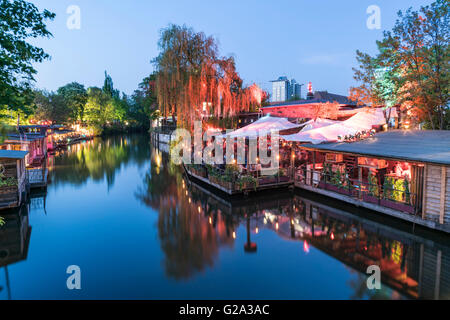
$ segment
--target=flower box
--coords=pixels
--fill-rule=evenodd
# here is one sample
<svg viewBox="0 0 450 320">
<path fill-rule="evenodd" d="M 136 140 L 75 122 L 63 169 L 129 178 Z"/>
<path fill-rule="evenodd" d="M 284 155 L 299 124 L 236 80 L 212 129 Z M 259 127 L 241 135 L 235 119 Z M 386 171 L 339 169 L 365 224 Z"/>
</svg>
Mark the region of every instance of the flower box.
<svg viewBox="0 0 450 320">
<path fill-rule="evenodd" d="M 319 182 L 319 187 L 323 188 L 323 189 L 337 193 L 349 196 L 352 196 L 352 189 L 349 190 L 347 187 L 339 187 L 329 183 Z M 322 184 L 322 187 L 321 186 Z"/>
<path fill-rule="evenodd" d="M 263 177 L 259 179 L 259 184 L 261 185 L 268 184 L 272 184 L 277 182 L 277 178 L 275 177 Z"/>
<path fill-rule="evenodd" d="M 325 188 L 326 190 L 338 193 L 339 192 L 339 188 L 337 186 L 327 183 L 325 186 Z"/>
<path fill-rule="evenodd" d="M 363 201 L 368 203 L 379 204 L 379 199 L 376 197 L 372 195 L 365 193 L 363 195 Z"/>
<path fill-rule="evenodd" d="M 215 176 L 209 176 L 209 179 L 211 183 L 216 184 L 218 185 L 219 183 L 219 179 Z"/>
<path fill-rule="evenodd" d="M 350 189 L 347 187 L 343 187 L 339 188 L 338 186 L 337 194 L 338 193 L 348 196 L 352 196 L 352 189 Z"/>
<path fill-rule="evenodd" d="M 380 205 L 385 207 L 389 208 L 402 212 L 406 212 L 412 214 L 416 213 L 415 212 L 414 207 L 405 203 L 402 203 L 393 201 L 386 199 L 381 199 L 380 201 Z"/>
</svg>

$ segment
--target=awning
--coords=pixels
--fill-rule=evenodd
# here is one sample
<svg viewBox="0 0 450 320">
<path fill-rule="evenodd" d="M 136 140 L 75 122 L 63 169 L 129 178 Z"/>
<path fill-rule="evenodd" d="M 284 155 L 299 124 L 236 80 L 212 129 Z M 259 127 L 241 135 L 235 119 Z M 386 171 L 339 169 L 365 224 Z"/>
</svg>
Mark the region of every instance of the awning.
<svg viewBox="0 0 450 320">
<path fill-rule="evenodd" d="M 301 131 L 303 132 L 315 129 L 324 127 L 335 124 L 340 122 L 341 121 L 337 121 L 328 119 L 317 118 L 316 120 L 311 120 L 302 124 L 302 126 L 304 126 Z"/>
<path fill-rule="evenodd" d="M 244 127 L 228 133 L 223 136 L 224 137 L 236 138 L 243 137 L 251 137 L 255 138 L 259 136 L 263 136 L 269 134 L 273 131 L 279 131 L 288 130 L 301 127 L 302 126 L 297 124 L 291 123 L 287 118 L 271 117 L 269 114 L 248 125 Z"/>
<path fill-rule="evenodd" d="M 287 141 L 298 142 L 309 142 L 315 144 L 338 141 L 338 136 L 353 135 L 364 130 L 371 130 L 373 125 L 383 125 L 387 123 L 382 109 L 367 109 L 366 110 L 359 112 L 348 120 L 340 122 L 327 126 L 306 131 L 302 131 L 296 134 L 283 136 L 282 138 Z"/>
</svg>

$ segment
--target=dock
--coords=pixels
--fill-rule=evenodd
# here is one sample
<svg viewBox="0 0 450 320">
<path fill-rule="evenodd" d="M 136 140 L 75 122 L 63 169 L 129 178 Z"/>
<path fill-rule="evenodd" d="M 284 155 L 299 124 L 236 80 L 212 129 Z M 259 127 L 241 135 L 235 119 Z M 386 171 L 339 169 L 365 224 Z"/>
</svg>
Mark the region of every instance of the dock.
<svg viewBox="0 0 450 320">
<path fill-rule="evenodd" d="M 239 195 L 252 193 L 265 190 L 286 188 L 294 185 L 294 180 L 289 172 L 284 173 L 280 173 L 280 170 L 277 170 L 277 174 L 271 175 L 254 177 L 251 181 L 238 183 L 239 176 L 237 176 L 231 181 L 226 181 L 215 176 L 210 175 L 206 166 L 197 167 L 195 169 L 189 166 L 183 165 L 184 170 L 188 177 L 198 180 L 228 195 Z"/>
</svg>

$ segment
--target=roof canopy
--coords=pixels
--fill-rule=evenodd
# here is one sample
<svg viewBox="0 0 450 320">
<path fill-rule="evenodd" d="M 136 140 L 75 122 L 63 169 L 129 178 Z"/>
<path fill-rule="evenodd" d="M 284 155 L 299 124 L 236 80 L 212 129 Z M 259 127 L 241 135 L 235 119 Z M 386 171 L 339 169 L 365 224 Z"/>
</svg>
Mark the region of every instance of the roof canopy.
<svg viewBox="0 0 450 320">
<path fill-rule="evenodd" d="M 303 132 L 315 129 L 324 127 L 335 124 L 341 122 L 339 121 L 332 120 L 326 119 L 318 118 L 315 120 L 311 120 L 306 122 L 302 124 L 304 126 L 302 130 L 301 131 Z"/>
<path fill-rule="evenodd" d="M 387 123 L 382 109 L 367 109 L 367 110 L 359 112 L 348 120 L 325 126 L 305 131 L 303 130 L 297 134 L 282 136 L 286 141 L 305 142 L 309 142 L 315 144 L 326 142 L 333 142 L 338 140 L 338 136 L 353 135 L 360 131 L 372 129 L 372 125 L 383 125 Z"/>
<path fill-rule="evenodd" d="M 23 159 L 28 153 L 28 151 L 24 151 L 8 150 L 0 150 L 0 158 L 17 159 Z"/>
<path fill-rule="evenodd" d="M 269 114 L 248 125 L 244 127 L 228 133 L 224 136 L 234 138 L 243 137 L 257 137 L 261 135 L 266 135 L 273 131 L 280 131 L 292 129 L 301 127 L 301 125 L 291 123 L 287 118 L 271 117 Z"/>
<path fill-rule="evenodd" d="M 372 137 L 361 141 L 348 143 L 344 142 L 318 145 L 304 145 L 304 147 L 319 150 L 334 152 L 352 153 L 361 155 L 377 157 L 382 157 L 401 160 L 450 165 L 450 130 L 413 130 L 409 131 L 399 130 L 394 130 L 385 132 L 379 133 Z"/>
</svg>

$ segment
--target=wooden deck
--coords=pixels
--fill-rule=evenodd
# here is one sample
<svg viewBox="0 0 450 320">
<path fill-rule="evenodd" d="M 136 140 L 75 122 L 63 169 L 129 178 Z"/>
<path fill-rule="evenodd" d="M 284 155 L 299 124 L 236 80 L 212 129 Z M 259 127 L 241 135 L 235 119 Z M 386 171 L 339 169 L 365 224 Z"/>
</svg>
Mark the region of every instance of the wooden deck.
<svg viewBox="0 0 450 320">
<path fill-rule="evenodd" d="M 402 212 L 385 207 L 375 204 L 362 201 L 353 197 L 348 196 L 334 192 L 303 184 L 296 181 L 295 184 L 296 187 L 302 189 L 319 194 L 342 201 L 349 203 L 356 206 L 365 208 L 385 214 L 400 219 L 432 229 L 445 232 L 446 233 L 450 233 L 450 225 L 441 224 L 437 222 L 429 220 L 422 219 L 421 215 L 413 215 L 408 213 Z"/>
<path fill-rule="evenodd" d="M 276 189 L 289 187 L 294 185 L 294 182 L 291 178 L 287 181 L 279 181 L 272 183 L 261 183 L 257 185 L 259 186 L 240 189 L 235 186 L 236 185 L 231 184 L 232 188 L 227 188 L 211 181 L 206 177 L 198 176 L 200 175 L 195 174 L 189 170 L 183 165 L 184 170 L 186 174 L 189 178 L 194 178 L 229 195 L 247 194 L 253 192 L 271 189 Z M 265 178 L 262 176 L 261 180 Z"/>
</svg>

